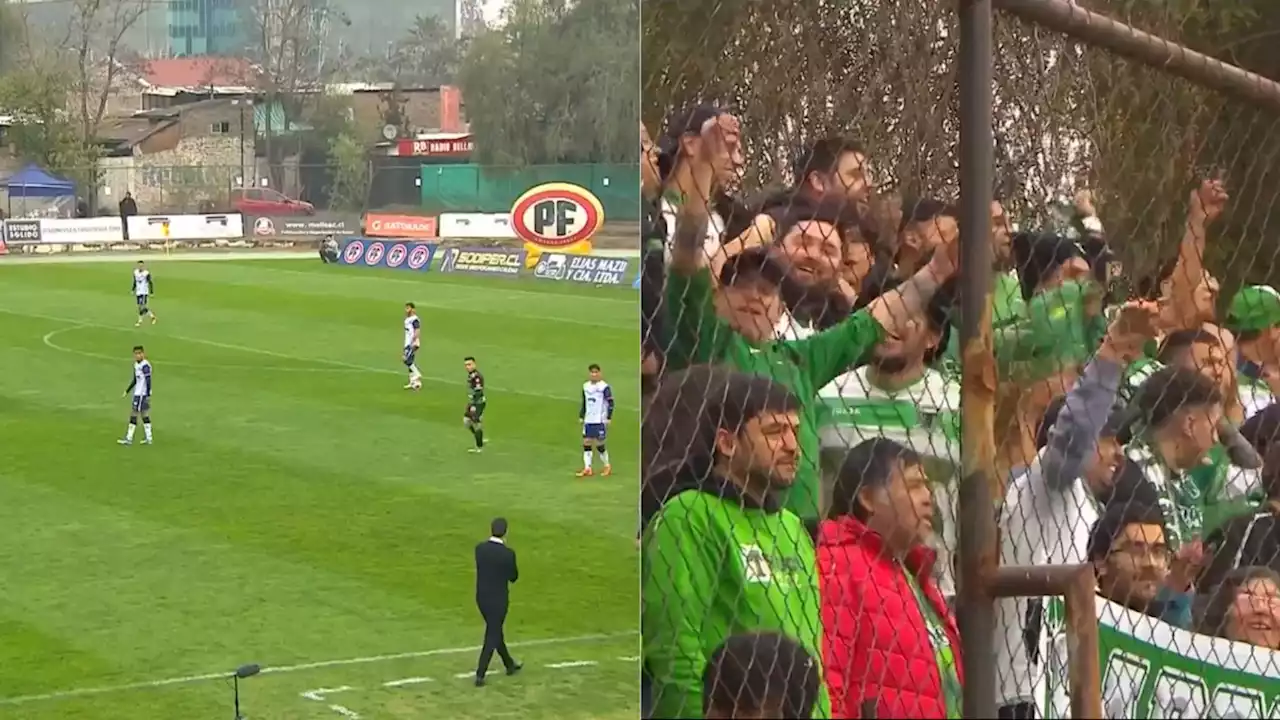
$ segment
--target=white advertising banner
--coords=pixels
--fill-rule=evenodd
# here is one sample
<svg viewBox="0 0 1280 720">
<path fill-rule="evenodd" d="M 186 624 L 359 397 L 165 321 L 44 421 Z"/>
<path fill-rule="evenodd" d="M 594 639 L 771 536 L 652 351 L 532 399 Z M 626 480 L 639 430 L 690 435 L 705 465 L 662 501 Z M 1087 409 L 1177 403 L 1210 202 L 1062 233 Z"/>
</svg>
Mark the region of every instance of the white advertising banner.
<svg viewBox="0 0 1280 720">
<path fill-rule="evenodd" d="M 46 218 L 39 220 L 40 234 L 40 242 L 45 243 L 72 244 L 105 244 L 122 242 L 123 223 L 119 217 L 97 217 L 93 218 L 60 219 Z"/>
<path fill-rule="evenodd" d="M 516 239 L 517 235 L 512 226 L 509 213 L 444 213 L 439 216 L 439 237 L 443 239 Z"/>
<path fill-rule="evenodd" d="M 132 216 L 128 218 L 128 240 L 132 242 L 152 242 L 231 239 L 240 239 L 244 237 L 243 217 L 239 214 L 222 214 L 218 215 L 162 215 Z"/>
</svg>

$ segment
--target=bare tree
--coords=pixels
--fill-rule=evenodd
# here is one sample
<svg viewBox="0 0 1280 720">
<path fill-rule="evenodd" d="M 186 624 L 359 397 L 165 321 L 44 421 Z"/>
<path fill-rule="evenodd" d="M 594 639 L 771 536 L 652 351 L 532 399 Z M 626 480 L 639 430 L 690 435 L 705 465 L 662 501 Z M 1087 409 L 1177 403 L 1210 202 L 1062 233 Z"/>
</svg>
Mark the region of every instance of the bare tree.
<svg viewBox="0 0 1280 720">
<path fill-rule="evenodd" d="M 150 9 L 152 0 L 73 0 L 74 9 L 64 35 L 55 47 L 71 60 L 72 102 L 82 137 L 86 143 L 91 143 L 96 136 L 107 110 L 109 101 L 124 83 L 136 78 L 136 69 L 132 54 L 123 42 L 123 38 Z"/>
<path fill-rule="evenodd" d="M 249 41 L 248 54 L 254 65 L 252 82 L 260 89 L 273 117 L 278 109 L 283 127 L 275 127 L 269 121 L 264 128 L 263 142 L 273 183 L 278 187 L 283 186 L 283 161 L 291 148 L 295 153 L 299 146 L 276 137 L 277 132 L 289 134 L 295 120 L 301 117 L 308 102 L 322 95 L 329 70 L 325 62 L 325 44 L 331 11 L 325 0 L 252 0 L 246 14 Z"/>
</svg>

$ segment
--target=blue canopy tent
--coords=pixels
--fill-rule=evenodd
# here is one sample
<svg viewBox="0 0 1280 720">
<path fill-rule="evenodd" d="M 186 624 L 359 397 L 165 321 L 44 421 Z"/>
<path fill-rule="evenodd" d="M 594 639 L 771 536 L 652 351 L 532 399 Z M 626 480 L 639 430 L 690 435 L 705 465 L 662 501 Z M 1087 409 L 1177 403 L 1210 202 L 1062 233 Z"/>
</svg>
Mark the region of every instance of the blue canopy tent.
<svg viewBox="0 0 1280 720">
<path fill-rule="evenodd" d="M 33 212 L 40 214 L 69 215 L 74 207 L 75 187 L 74 182 L 52 175 L 34 164 L 28 164 L 16 173 L 0 181 L 0 189 L 7 191 L 7 210 L 12 217 L 14 197 L 21 199 L 20 214 L 29 214 L 28 200 L 36 200 L 36 208 Z"/>
<path fill-rule="evenodd" d="M 33 164 L 29 164 L 22 169 L 0 182 L 0 187 L 5 188 L 10 198 L 49 198 L 74 197 L 76 193 L 74 183 L 50 174 L 44 170 Z"/>
</svg>

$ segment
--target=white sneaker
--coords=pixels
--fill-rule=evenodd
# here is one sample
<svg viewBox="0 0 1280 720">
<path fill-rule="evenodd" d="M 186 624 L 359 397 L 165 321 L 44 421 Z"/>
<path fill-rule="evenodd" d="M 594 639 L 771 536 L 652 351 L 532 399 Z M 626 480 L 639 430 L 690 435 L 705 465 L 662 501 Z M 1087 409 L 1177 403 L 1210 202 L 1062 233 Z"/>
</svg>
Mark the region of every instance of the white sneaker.
<svg viewBox="0 0 1280 720">
<path fill-rule="evenodd" d="M 132 445 L 132 441 L 127 439 L 122 438 L 117 440 L 118 444 L 127 446 Z"/>
<path fill-rule="evenodd" d="M 151 445 L 153 440 L 149 438 L 142 440 L 142 444 L 147 445 Z"/>
</svg>

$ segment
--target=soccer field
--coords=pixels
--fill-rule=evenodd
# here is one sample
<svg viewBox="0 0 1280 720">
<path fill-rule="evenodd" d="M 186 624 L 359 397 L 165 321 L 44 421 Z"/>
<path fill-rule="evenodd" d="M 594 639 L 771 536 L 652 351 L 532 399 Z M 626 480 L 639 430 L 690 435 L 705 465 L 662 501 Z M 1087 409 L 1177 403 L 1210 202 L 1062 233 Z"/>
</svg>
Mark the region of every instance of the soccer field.
<svg viewBox="0 0 1280 720">
<path fill-rule="evenodd" d="M 638 570 L 636 550 L 638 299 L 633 289 L 339 267 L 295 260 L 155 261 L 157 325 L 137 327 L 127 262 L 0 265 L 0 718 L 179 720 L 231 716 L 231 682 L 213 676 L 259 662 L 267 671 L 241 683 L 243 710 L 249 718 L 635 718 L 638 708 Z M 521 565 L 506 636 L 525 672 L 505 678 L 497 658 L 483 690 L 470 684 L 483 627 L 474 605 L 473 547 L 498 515 L 508 518 Z M 580 480 L 579 392 L 589 363 L 601 363 L 619 401 L 609 440 L 615 475 Z M 122 447 L 133 344 L 144 344 L 154 367 L 154 445 Z M 474 354 L 487 384 L 486 452 L 470 455 L 471 436 L 460 423 L 467 398 L 462 358 Z M 401 352 L 403 304 L 414 300 L 423 322 L 422 391 L 405 391 Z"/>
</svg>

